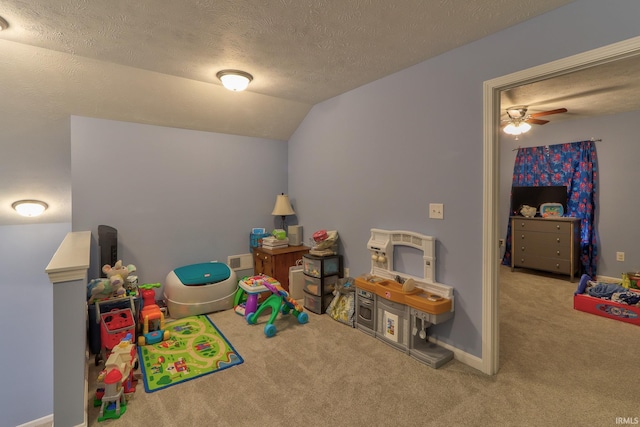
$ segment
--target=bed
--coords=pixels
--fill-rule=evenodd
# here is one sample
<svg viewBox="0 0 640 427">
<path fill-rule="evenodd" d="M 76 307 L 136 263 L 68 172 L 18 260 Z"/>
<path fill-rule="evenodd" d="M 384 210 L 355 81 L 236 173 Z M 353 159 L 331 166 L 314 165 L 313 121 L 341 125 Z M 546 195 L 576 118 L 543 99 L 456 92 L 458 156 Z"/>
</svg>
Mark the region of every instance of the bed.
<svg viewBox="0 0 640 427">
<path fill-rule="evenodd" d="M 625 288 L 617 284 L 592 281 L 588 275 L 583 274 L 574 295 L 574 309 L 604 317 L 640 326 L 640 291 L 633 289 Z"/>
</svg>

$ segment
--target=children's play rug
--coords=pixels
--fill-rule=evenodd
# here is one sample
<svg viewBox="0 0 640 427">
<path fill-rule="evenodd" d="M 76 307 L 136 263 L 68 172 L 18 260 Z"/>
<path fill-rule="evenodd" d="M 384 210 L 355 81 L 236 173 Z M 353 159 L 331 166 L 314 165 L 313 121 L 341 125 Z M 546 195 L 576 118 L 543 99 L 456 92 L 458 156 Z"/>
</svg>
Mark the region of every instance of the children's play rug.
<svg viewBox="0 0 640 427">
<path fill-rule="evenodd" d="M 243 359 L 206 315 L 198 315 L 175 320 L 165 325 L 170 334 L 169 340 L 138 347 L 139 361 L 143 374 L 145 390 L 149 393 L 243 363 Z"/>
</svg>

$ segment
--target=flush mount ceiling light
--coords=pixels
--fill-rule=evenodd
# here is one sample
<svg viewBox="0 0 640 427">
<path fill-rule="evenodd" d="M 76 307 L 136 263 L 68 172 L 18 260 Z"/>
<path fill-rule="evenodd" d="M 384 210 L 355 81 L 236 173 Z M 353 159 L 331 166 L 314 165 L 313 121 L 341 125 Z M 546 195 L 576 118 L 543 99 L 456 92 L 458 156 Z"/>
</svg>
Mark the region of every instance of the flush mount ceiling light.
<svg viewBox="0 0 640 427">
<path fill-rule="evenodd" d="M 220 80 L 225 88 L 232 91 L 242 91 L 246 89 L 253 78 L 252 75 L 246 72 L 238 70 L 223 70 L 219 71 L 216 75 Z"/>
<path fill-rule="evenodd" d="M 2 17 L 0 15 L 0 31 L 7 29 L 9 25 L 7 21 Z"/>
<path fill-rule="evenodd" d="M 21 200 L 13 203 L 12 206 L 16 211 L 19 214 L 26 217 L 33 217 L 41 215 L 49 206 L 44 202 L 36 200 Z"/>
</svg>

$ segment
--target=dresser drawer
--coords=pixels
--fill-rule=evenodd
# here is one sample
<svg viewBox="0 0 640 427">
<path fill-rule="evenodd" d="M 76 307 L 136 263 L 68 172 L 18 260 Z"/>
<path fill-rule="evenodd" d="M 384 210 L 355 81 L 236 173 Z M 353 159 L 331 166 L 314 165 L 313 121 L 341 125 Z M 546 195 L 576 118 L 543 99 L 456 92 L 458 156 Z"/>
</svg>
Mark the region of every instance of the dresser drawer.
<svg viewBox="0 0 640 427">
<path fill-rule="evenodd" d="M 513 232 L 525 230 L 529 231 L 540 232 L 570 233 L 573 223 L 570 221 L 563 221 L 543 219 L 530 220 L 528 219 L 517 219 L 513 218 Z"/>
<path fill-rule="evenodd" d="M 519 253 L 513 253 L 513 259 L 514 265 L 517 267 L 527 268 L 552 272 L 566 274 L 571 274 L 571 261 L 568 259 L 557 259 L 539 256 L 530 255 Z"/>
<path fill-rule="evenodd" d="M 525 252 L 530 255 L 534 255 L 570 259 L 571 255 L 571 236 L 568 234 L 561 235 L 561 234 L 534 232 L 520 231 L 514 234 L 513 249 L 514 255 Z"/>
<path fill-rule="evenodd" d="M 574 278 L 574 274 L 579 272 L 580 268 L 579 257 L 580 243 L 579 239 L 580 233 L 580 220 L 576 218 L 535 218 L 511 217 L 511 263 L 512 271 L 516 267 L 539 270 L 569 275 L 572 282 Z"/>
</svg>

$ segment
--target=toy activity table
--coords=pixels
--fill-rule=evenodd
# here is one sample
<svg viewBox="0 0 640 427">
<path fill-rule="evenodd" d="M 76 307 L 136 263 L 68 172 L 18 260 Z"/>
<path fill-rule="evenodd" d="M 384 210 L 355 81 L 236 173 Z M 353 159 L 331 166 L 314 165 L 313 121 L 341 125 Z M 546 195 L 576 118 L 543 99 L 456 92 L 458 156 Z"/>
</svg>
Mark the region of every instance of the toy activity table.
<svg viewBox="0 0 640 427">
<path fill-rule="evenodd" d="M 239 287 L 235 296 L 236 313 L 243 315 L 246 320 L 249 324 L 256 324 L 259 316 L 265 309 L 270 308 L 271 312 L 269 319 L 265 325 L 264 332 L 267 337 L 271 337 L 275 335 L 277 331 L 273 323 L 278 313 L 287 314 L 291 312 L 297 319 L 299 323 L 303 324 L 308 322 L 308 315 L 304 311 L 303 307 L 290 297 L 277 280 L 269 276 L 263 275 L 248 277 L 238 282 Z M 259 295 L 267 292 L 271 295 L 263 302 L 259 304 Z M 246 296 L 246 301 L 242 301 Z"/>
</svg>

